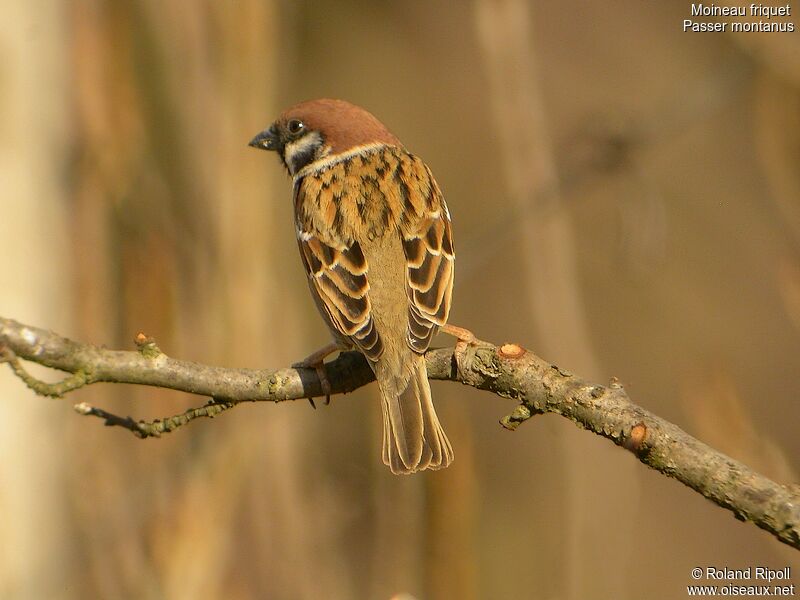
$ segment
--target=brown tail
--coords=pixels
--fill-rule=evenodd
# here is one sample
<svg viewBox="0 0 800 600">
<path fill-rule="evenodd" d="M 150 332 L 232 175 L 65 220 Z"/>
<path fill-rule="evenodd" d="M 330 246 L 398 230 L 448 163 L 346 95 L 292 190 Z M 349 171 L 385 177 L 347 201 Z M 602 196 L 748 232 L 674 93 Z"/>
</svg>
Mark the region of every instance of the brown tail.
<svg viewBox="0 0 800 600">
<path fill-rule="evenodd" d="M 382 376 L 380 365 L 377 365 L 376 374 L 382 398 L 382 408 L 384 425 L 383 444 L 383 462 L 388 465 L 394 474 L 407 474 L 427 469 L 440 469 L 448 466 L 453 461 L 453 451 L 438 419 L 432 401 L 424 356 L 413 355 L 413 368 L 408 379 L 402 380 L 393 375 Z"/>
</svg>

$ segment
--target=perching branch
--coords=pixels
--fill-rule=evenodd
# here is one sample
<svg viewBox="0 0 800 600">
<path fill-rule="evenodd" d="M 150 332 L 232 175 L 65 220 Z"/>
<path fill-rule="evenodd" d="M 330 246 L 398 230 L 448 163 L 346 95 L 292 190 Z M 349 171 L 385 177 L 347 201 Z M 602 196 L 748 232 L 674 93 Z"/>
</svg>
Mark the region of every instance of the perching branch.
<svg viewBox="0 0 800 600">
<path fill-rule="evenodd" d="M 687 485 L 721 507 L 731 510 L 738 519 L 751 521 L 785 543 L 800 550 L 800 487 L 778 484 L 694 438 L 676 426 L 632 403 L 621 385 L 614 380 L 607 386 L 591 384 L 513 343 L 498 347 L 478 340 L 456 361 L 453 348 L 433 350 L 426 355 L 429 378 L 454 381 L 519 402 L 515 410 L 500 422 L 512 431 L 535 414 L 556 413 L 630 451 L 644 464 Z M 168 388 L 210 397 L 211 402 L 172 417 L 148 422 L 117 416 L 83 402 L 74 406 L 78 413 L 100 417 L 110 426 L 122 426 L 142 438 L 161 435 L 201 417 L 212 417 L 243 402 L 295 400 L 323 395 L 314 369 L 253 370 L 220 368 L 169 358 L 143 333 L 136 337 L 138 351 L 115 351 L 76 342 L 51 332 L 0 317 L 0 361 L 7 362 L 28 387 L 40 395 L 61 396 L 85 385 L 101 382 L 129 383 Z M 374 380 L 373 374 L 360 353 L 344 353 L 325 367 L 333 393 L 348 393 Z M 24 370 L 20 358 L 69 373 L 63 382 L 49 385 L 34 378 Z"/>
</svg>

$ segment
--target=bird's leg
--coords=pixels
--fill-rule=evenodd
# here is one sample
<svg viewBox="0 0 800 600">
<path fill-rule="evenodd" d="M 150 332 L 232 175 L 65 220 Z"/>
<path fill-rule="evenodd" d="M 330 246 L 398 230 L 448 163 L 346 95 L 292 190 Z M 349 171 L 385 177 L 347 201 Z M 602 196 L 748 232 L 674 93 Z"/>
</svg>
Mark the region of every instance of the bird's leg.
<svg viewBox="0 0 800 600">
<path fill-rule="evenodd" d="M 475 335 L 470 330 L 450 324 L 446 324 L 439 330 L 458 339 L 454 349 L 454 356 L 456 360 L 456 365 L 460 373 L 466 350 L 469 345 L 474 343 L 476 339 Z"/>
<path fill-rule="evenodd" d="M 300 362 L 293 364 L 292 367 L 297 368 L 314 368 L 318 377 L 326 400 L 326 405 L 330 403 L 331 386 L 326 374 L 324 363 L 324 359 L 331 354 L 342 349 L 341 345 L 335 342 L 331 342 L 308 356 Z M 312 407 L 316 408 L 312 398 L 309 397 Z"/>
</svg>

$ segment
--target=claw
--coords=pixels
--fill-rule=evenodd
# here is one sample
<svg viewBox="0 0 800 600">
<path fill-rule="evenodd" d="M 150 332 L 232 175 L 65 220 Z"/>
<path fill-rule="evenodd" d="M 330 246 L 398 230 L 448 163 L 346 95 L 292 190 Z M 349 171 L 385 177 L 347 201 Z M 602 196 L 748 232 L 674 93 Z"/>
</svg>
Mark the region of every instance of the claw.
<svg viewBox="0 0 800 600">
<path fill-rule="evenodd" d="M 331 386 L 329 381 L 327 377 L 326 370 L 323 362 L 321 361 L 314 365 L 314 367 L 321 385 L 322 391 L 326 398 L 325 403 L 327 406 L 330 402 Z"/>
</svg>

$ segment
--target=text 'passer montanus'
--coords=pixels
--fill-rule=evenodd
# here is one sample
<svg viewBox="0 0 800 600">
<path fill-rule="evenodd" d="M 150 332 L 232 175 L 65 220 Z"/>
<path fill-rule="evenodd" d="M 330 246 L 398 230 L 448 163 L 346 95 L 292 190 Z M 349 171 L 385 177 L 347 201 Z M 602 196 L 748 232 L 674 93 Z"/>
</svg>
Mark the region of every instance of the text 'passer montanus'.
<svg viewBox="0 0 800 600">
<path fill-rule="evenodd" d="M 277 120 L 249 143 L 254 147 L 276 151 L 293 179 L 294 212 L 298 244 L 315 303 L 334 336 L 335 343 L 310 356 L 303 365 L 319 367 L 325 356 L 338 349 L 356 349 L 365 355 L 376 377 L 381 396 L 384 426 L 383 460 L 395 474 L 447 467 L 453 460 L 452 448 L 437 417 L 432 401 L 424 355 L 438 329 L 446 324 L 451 303 L 454 263 L 450 217 L 444 198 L 429 168 L 417 157 L 406 151 L 398 139 L 368 111 L 344 101 L 323 99 L 301 103 L 284 111 Z"/>
</svg>

